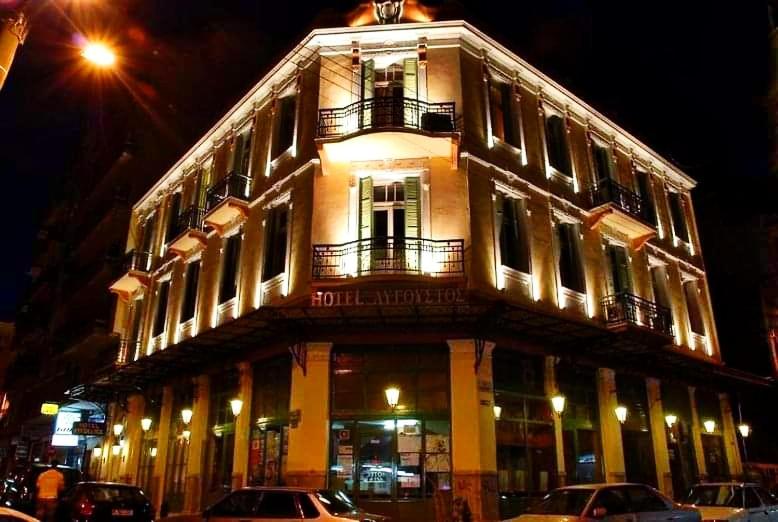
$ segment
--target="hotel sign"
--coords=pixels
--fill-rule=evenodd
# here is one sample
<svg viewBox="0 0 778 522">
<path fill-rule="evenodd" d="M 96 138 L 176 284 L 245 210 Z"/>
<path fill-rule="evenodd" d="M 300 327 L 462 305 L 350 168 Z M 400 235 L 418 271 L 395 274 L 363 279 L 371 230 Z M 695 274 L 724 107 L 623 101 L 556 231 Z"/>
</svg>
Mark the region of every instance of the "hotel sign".
<svg viewBox="0 0 778 522">
<path fill-rule="evenodd" d="M 466 304 L 466 289 L 455 287 L 442 287 L 440 288 L 396 288 L 333 290 L 326 290 L 316 291 L 311 295 L 311 307 L 348 307 L 371 306 L 410 306 Z"/>
</svg>

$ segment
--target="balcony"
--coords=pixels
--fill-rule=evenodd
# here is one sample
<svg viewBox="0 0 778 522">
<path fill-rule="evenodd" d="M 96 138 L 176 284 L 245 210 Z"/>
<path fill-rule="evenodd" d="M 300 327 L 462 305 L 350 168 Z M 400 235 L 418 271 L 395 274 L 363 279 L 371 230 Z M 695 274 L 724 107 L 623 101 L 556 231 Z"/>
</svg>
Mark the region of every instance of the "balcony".
<svg viewBox="0 0 778 522">
<path fill-rule="evenodd" d="M 205 246 L 207 235 L 202 231 L 203 225 L 204 210 L 194 205 L 183 210 L 179 215 L 174 228 L 174 238 L 168 245 L 168 250 L 178 256 L 185 257 L 198 248 Z"/>
<path fill-rule="evenodd" d="M 646 203 L 640 195 L 611 179 L 604 179 L 589 187 L 588 192 L 591 216 L 589 226 L 593 229 L 603 223 L 627 235 L 632 242 L 635 249 L 640 249 L 650 239 L 656 235 L 656 231 L 646 207 Z"/>
<path fill-rule="evenodd" d="M 626 292 L 604 297 L 601 302 L 606 325 L 610 330 L 627 333 L 631 335 L 640 337 L 649 344 L 666 344 L 672 341 L 674 334 L 671 310 L 655 303 Z"/>
<path fill-rule="evenodd" d="M 395 97 L 378 97 L 362 100 L 341 108 L 320 109 L 316 136 L 325 161 L 337 162 L 366 161 L 385 158 L 402 159 L 425 157 L 453 157 L 458 154 L 459 136 L 457 132 L 455 102 L 431 103 L 411 98 Z M 414 133 L 419 137 L 410 141 L 406 133 Z"/>
<path fill-rule="evenodd" d="M 446 240 L 436 240 L 416 238 L 381 237 L 362 239 L 346 243 L 331 245 L 313 245 L 313 280 L 334 280 L 355 277 L 393 275 L 427 276 L 437 278 L 464 277 L 464 243 L 462 239 Z"/>
<path fill-rule="evenodd" d="M 220 236 L 226 227 L 232 223 L 246 218 L 248 213 L 248 205 L 251 193 L 251 178 L 233 171 L 213 185 L 207 192 L 206 207 L 204 218 L 204 224 L 215 229 Z"/>
<path fill-rule="evenodd" d="M 122 262 L 121 277 L 112 284 L 109 288 L 111 292 L 115 293 L 122 299 L 127 300 L 139 290 L 148 286 L 149 280 L 149 275 L 153 267 L 153 256 L 148 252 L 140 252 L 133 250 L 126 253 Z"/>
</svg>

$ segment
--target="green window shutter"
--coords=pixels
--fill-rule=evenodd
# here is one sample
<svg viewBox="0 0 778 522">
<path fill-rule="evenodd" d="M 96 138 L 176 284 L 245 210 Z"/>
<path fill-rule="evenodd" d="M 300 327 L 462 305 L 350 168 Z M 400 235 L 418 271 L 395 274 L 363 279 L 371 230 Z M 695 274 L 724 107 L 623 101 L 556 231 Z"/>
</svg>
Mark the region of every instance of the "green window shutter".
<svg viewBox="0 0 778 522">
<path fill-rule="evenodd" d="M 372 228 L 373 206 L 372 195 L 373 197 L 373 183 L 372 178 L 368 177 L 360 179 L 360 214 L 359 235 L 360 239 L 364 239 L 372 237 Z"/>
<path fill-rule="evenodd" d="M 374 60 L 367 60 L 363 62 L 362 71 L 362 99 L 374 98 L 375 72 Z"/>
<path fill-rule="evenodd" d="M 503 121 L 504 133 L 504 141 L 513 146 L 518 146 L 514 124 L 515 124 L 512 109 L 512 102 L 513 94 L 511 85 L 507 83 L 503 83 L 500 85 L 501 91 L 501 97 Z"/>
<path fill-rule="evenodd" d="M 418 85 L 417 78 L 418 58 L 406 58 L 403 63 L 403 76 L 404 98 L 418 99 Z"/>
<path fill-rule="evenodd" d="M 405 181 L 405 232 L 406 238 L 416 238 L 420 237 L 420 219 L 419 196 L 419 177 L 407 177 Z"/>
<path fill-rule="evenodd" d="M 228 170 L 228 174 L 232 171 L 236 171 L 240 169 L 241 165 L 240 164 L 243 152 L 244 141 L 244 137 L 241 133 L 240 135 L 235 136 L 233 153 L 230 164 L 231 164 L 231 168 Z"/>
</svg>

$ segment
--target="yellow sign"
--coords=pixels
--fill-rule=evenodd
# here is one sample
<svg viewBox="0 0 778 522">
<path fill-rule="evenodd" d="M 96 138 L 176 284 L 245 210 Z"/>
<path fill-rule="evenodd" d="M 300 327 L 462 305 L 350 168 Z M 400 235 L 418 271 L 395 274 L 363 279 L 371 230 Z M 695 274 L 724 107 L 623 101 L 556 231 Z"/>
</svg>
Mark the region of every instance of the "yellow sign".
<svg viewBox="0 0 778 522">
<path fill-rule="evenodd" d="M 42 403 L 40 412 L 44 415 L 48 415 L 52 416 L 57 414 L 59 410 L 59 405 L 55 403 Z"/>
</svg>

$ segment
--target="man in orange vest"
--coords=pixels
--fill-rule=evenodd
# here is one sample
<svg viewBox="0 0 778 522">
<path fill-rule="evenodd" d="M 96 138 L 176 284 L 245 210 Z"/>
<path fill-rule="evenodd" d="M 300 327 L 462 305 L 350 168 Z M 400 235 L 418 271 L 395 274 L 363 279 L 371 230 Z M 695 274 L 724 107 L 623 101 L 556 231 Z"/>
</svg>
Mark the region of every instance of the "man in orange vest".
<svg viewBox="0 0 778 522">
<path fill-rule="evenodd" d="M 59 463 L 55 458 L 50 464 L 50 469 L 40 474 L 37 480 L 37 496 L 36 515 L 39 520 L 46 522 L 53 521 L 59 495 L 64 490 L 65 482 L 63 474 L 56 469 Z"/>
</svg>

